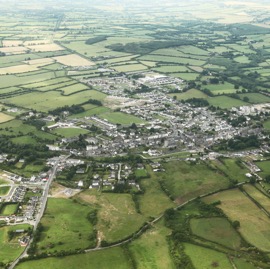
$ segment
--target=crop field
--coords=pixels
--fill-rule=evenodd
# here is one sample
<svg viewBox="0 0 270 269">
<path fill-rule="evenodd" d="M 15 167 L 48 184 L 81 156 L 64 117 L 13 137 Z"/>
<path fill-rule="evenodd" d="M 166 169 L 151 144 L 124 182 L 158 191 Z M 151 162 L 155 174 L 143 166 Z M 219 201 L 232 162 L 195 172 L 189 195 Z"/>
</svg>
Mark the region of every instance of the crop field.
<svg viewBox="0 0 270 269">
<path fill-rule="evenodd" d="M 268 217 L 248 198 L 238 189 L 233 190 L 225 191 L 221 193 L 215 194 L 211 196 L 203 199 L 204 201 L 210 203 L 216 201 L 221 201 L 221 205 L 219 206 L 229 218 L 233 221 L 237 220 L 240 222 L 240 226 L 239 231 L 244 238 L 249 242 L 258 248 L 264 251 L 270 251 L 270 240 L 269 227 L 270 221 Z"/>
<path fill-rule="evenodd" d="M 135 209 L 134 203 L 130 194 L 114 194 L 106 193 L 100 194 L 94 191 L 85 191 L 76 196 L 76 198 L 91 205 L 96 205 L 98 209 L 98 222 L 96 227 L 99 232 L 102 239 L 108 242 L 113 242 L 124 238 L 130 235 L 134 232 L 138 230 L 142 225 L 146 219 L 143 215 L 137 213 Z"/>
<path fill-rule="evenodd" d="M 224 159 L 217 160 L 212 162 L 217 168 L 221 170 L 226 174 L 233 180 L 237 180 L 239 182 L 243 182 L 248 181 L 248 178 L 246 176 L 247 173 L 249 173 L 249 170 L 242 164 L 240 160 L 235 159 L 223 158 Z"/>
<path fill-rule="evenodd" d="M 93 208 L 87 205 L 82 205 L 73 201 L 68 199 L 56 198 L 49 198 L 47 208 L 41 222 L 44 227 L 44 229 L 41 234 L 41 239 L 38 244 L 38 251 L 41 252 L 45 251 L 50 252 L 65 250 L 67 251 L 70 250 L 81 249 L 94 246 L 96 240 L 94 231 L 93 226 L 87 218 L 88 214 L 93 211 Z"/>
<path fill-rule="evenodd" d="M 89 131 L 84 129 L 78 128 L 58 128 L 53 131 L 54 134 L 59 135 L 66 138 L 74 137 L 79 135 L 82 134 L 82 135 L 85 134 L 89 133 Z"/>
<path fill-rule="evenodd" d="M 196 245 L 185 243 L 184 246 L 185 253 L 189 256 L 193 264 L 196 269 L 207 269 L 212 268 L 219 267 L 223 269 L 233 269 L 233 268 L 229 260 L 225 254 L 206 248 L 201 247 Z"/>
<path fill-rule="evenodd" d="M 100 115 L 103 118 L 109 121 L 110 122 L 115 124 L 130 125 L 133 123 L 138 124 L 144 123 L 144 120 L 141 119 L 135 116 L 127 114 L 120 112 L 114 112 L 110 113 L 104 113 Z"/>
<path fill-rule="evenodd" d="M 170 230 L 167 229 L 158 224 L 153 228 L 145 233 L 142 237 L 132 242 L 129 248 L 136 261 L 137 269 L 150 269 L 154 268 L 165 269 L 176 269 L 172 261 L 166 237 L 170 234 Z"/>
<path fill-rule="evenodd" d="M 163 183 L 168 190 L 176 200 L 180 204 L 190 199 L 209 192 L 227 187 L 229 182 L 228 183 L 228 179 L 218 173 L 211 170 L 203 163 L 193 165 L 186 162 L 171 162 L 164 165 L 166 171 L 160 174 L 160 177 Z"/>
<path fill-rule="evenodd" d="M 16 225 L 14 226 L 9 226 L 1 227 L 0 230 L 0 261 L 4 263 L 8 263 L 12 261 L 16 258 L 23 252 L 24 248 L 19 245 L 18 240 L 21 235 L 17 236 L 15 236 L 10 242 L 8 239 L 8 231 L 14 231 L 17 229 L 28 229 L 29 225 Z"/>
<path fill-rule="evenodd" d="M 210 98 L 207 99 L 211 106 L 212 105 L 216 107 L 219 107 L 223 109 L 227 109 L 229 108 L 242 106 L 247 105 L 247 103 L 241 100 L 236 99 L 226 96 L 219 96 Z"/>
<path fill-rule="evenodd" d="M 18 204 L 7 204 L 6 206 L 5 204 L 1 211 L 1 215 L 4 216 L 9 216 L 15 213 L 18 207 Z M 8 191 L 10 187 L 7 187 L 8 188 L 5 193 L 7 193 L 7 191 Z M 6 187 L 1 187 L 1 188 L 5 188 Z"/>
<path fill-rule="evenodd" d="M 35 66 L 31 65 L 28 65 L 24 64 L 26 65 L 21 65 L 9 67 L 0 68 L 0 75 L 12 74 L 23 73 L 30 72 L 38 70 L 39 69 Z"/>
<path fill-rule="evenodd" d="M 237 233 L 233 228 L 229 222 L 224 218 L 193 218 L 195 219 L 191 219 L 190 224 L 192 232 L 192 233 L 207 240 L 212 241 L 225 246 L 229 248 L 235 249 L 239 249 L 241 241 L 241 239 Z"/>
<path fill-rule="evenodd" d="M 85 269 L 93 268 L 106 269 L 110 268 L 115 269 L 127 269 L 131 268 L 127 258 L 122 248 L 118 247 L 116 248 L 112 248 L 107 250 L 92 252 L 85 254 L 66 256 L 64 259 L 60 257 L 58 258 L 49 258 L 23 262 L 16 267 L 16 269 L 30 269 L 28 268 L 37 269 L 45 269 L 49 268 L 66 269 L 72 269 L 76 268 Z"/>
<path fill-rule="evenodd" d="M 71 55 L 60 56 L 52 58 L 54 59 L 58 62 L 64 65 L 69 66 L 90 66 L 94 65 L 94 63 L 78 55 L 74 54 L 69 54 Z"/>
<path fill-rule="evenodd" d="M 33 52 L 40 52 L 55 51 L 64 50 L 64 48 L 56 44 L 52 43 L 52 44 L 35 45 L 28 45 L 27 48 L 31 50 Z"/>
</svg>

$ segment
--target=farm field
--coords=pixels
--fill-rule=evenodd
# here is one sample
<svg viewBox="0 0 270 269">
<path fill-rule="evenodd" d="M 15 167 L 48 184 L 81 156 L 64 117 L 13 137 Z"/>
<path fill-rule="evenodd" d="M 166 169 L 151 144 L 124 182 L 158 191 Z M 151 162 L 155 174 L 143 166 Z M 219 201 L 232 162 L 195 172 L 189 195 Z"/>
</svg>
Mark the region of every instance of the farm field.
<svg viewBox="0 0 270 269">
<path fill-rule="evenodd" d="M 190 90 L 189 90 L 183 93 L 176 93 L 170 94 L 171 97 L 176 96 L 177 98 L 177 100 L 184 100 L 192 98 L 208 98 L 208 96 L 202 92 L 196 89 L 192 89 Z"/>
<path fill-rule="evenodd" d="M 221 201 L 220 207 L 229 218 L 232 221 L 238 220 L 240 222 L 240 226 L 239 231 L 245 240 L 249 242 L 260 249 L 264 251 L 269 251 L 270 247 L 270 237 L 267 232 L 269 227 L 270 222 L 268 217 L 248 198 L 237 189 L 226 191 L 221 193 L 215 194 L 209 197 L 203 199 L 206 203 L 211 203 L 215 201 Z"/>
<path fill-rule="evenodd" d="M 110 113 L 103 113 L 99 116 L 109 121 L 110 122 L 115 124 L 130 125 L 133 123 L 138 124 L 144 123 L 145 121 L 135 116 L 127 114 L 120 112 L 114 112 Z"/>
<path fill-rule="evenodd" d="M 146 219 L 143 215 L 139 214 L 136 212 L 134 203 L 130 194 L 116 194 L 106 193 L 100 194 L 95 191 L 84 191 L 76 196 L 76 199 L 78 199 L 84 203 L 97 206 L 98 212 L 98 220 L 96 228 L 100 234 L 102 240 L 109 242 L 114 242 L 122 239 L 130 235 L 141 227 Z"/>
<path fill-rule="evenodd" d="M 166 171 L 160 174 L 160 179 L 171 195 L 175 198 L 177 203 L 180 204 L 190 199 L 209 192 L 227 187 L 229 183 L 228 179 L 218 173 L 211 170 L 203 163 L 195 164 L 190 164 L 186 162 L 170 162 L 163 165 Z"/>
<path fill-rule="evenodd" d="M 74 255 L 65 257 L 64 259 L 60 257 L 58 258 L 50 258 L 42 259 L 31 261 L 24 262 L 15 267 L 18 269 L 29 269 L 27 268 L 38 269 L 56 268 L 61 269 L 73 269 L 78 267 L 82 269 L 89 269 L 89 265 L 91 268 L 108 269 L 106 268 L 119 269 L 129 269 L 130 265 L 126 256 L 122 248 L 118 247 L 119 248 L 113 248 L 106 250 L 102 251 L 98 251 L 85 254 Z"/>
<path fill-rule="evenodd" d="M 268 175 L 270 174 L 270 161 L 267 160 L 267 161 L 256 162 L 255 164 L 261 169 L 261 172 L 259 172 L 259 175 L 264 178 Z"/>
<path fill-rule="evenodd" d="M 0 195 L 3 196 L 7 194 L 8 194 L 8 193 L 10 189 L 10 187 L 4 186 L 0 186 Z"/>
<path fill-rule="evenodd" d="M 241 162 L 241 160 L 225 158 L 214 161 L 212 161 L 212 164 L 222 171 L 227 175 L 233 180 L 237 180 L 239 182 L 243 182 L 248 181 L 248 178 L 246 176 L 247 173 L 249 173 L 249 171 Z"/>
<path fill-rule="evenodd" d="M 223 269 L 233 269 L 233 268 L 229 260 L 225 254 L 220 252 L 215 251 L 210 249 L 186 243 L 184 245 L 184 249 L 185 253 L 189 256 L 193 264 L 196 269 L 208 269 L 214 267 L 219 267 Z M 217 266 L 215 266 L 216 263 Z"/>
<path fill-rule="evenodd" d="M 236 99 L 226 96 L 216 96 L 218 97 L 214 97 L 208 98 L 208 102 L 212 105 L 216 107 L 219 107 L 223 109 L 227 109 L 229 108 L 242 106 L 247 105 L 247 103 L 241 100 Z"/>
<path fill-rule="evenodd" d="M 24 248 L 23 246 L 22 248 L 18 242 L 18 239 L 22 236 L 20 235 L 16 236 L 12 239 L 9 241 L 8 235 L 8 231 L 14 231 L 18 229 L 22 229 L 26 230 L 31 227 L 28 225 L 14 225 L 16 226 L 12 226 L 6 227 L 8 226 L 2 227 L 0 229 L 0 258 L 1 262 L 6 263 L 8 263 L 12 261 L 16 258 L 23 252 Z"/>
<path fill-rule="evenodd" d="M 11 116 L 3 113 L 1 111 L 0 113 L 0 124 L 11 120 L 15 118 Z"/>
<path fill-rule="evenodd" d="M 216 95 L 217 94 L 231 93 L 235 93 L 237 91 L 234 89 L 234 85 L 231 84 L 227 82 L 223 83 L 225 84 L 216 84 L 218 85 L 213 84 L 205 86 L 205 88 L 209 89 L 212 93 Z"/>
<path fill-rule="evenodd" d="M 237 233 L 233 228 L 229 222 L 224 218 L 196 218 L 192 219 L 191 218 L 190 224 L 192 232 L 197 236 L 204 238 L 206 240 L 212 241 L 219 244 L 223 245 L 229 248 L 235 249 L 239 249 L 240 247 L 241 239 Z"/>
<path fill-rule="evenodd" d="M 75 54 L 70 54 L 72 55 L 67 55 L 55 57 L 53 59 L 57 61 L 57 62 L 67 66 L 90 66 L 94 65 L 94 63 L 80 56 Z"/>
<path fill-rule="evenodd" d="M 139 269 L 150 269 L 154 268 L 167 269 L 174 269 L 176 268 L 172 260 L 170 255 L 168 243 L 165 237 L 170 234 L 170 230 L 166 229 L 159 224 L 147 232 L 140 238 L 132 242 L 128 247 L 136 261 L 137 267 Z"/>
<path fill-rule="evenodd" d="M 44 227 L 43 231 L 41 233 L 41 240 L 37 243 L 38 252 L 42 253 L 42 252 L 66 251 L 78 249 L 82 249 L 95 246 L 95 242 L 96 240 L 93 225 L 87 218 L 89 213 L 93 212 L 93 208 L 87 205 L 82 205 L 71 200 L 59 198 L 49 198 L 47 208 L 41 222 Z"/>
</svg>

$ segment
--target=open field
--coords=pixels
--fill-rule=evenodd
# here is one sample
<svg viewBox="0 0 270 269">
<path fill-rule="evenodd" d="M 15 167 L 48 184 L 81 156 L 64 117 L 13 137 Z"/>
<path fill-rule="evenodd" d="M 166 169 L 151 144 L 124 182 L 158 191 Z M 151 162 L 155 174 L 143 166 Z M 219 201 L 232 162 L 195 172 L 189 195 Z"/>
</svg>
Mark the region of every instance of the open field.
<svg viewBox="0 0 270 269">
<path fill-rule="evenodd" d="M 185 92 L 181 93 L 176 93 L 170 94 L 171 97 L 176 96 L 177 98 L 177 100 L 184 100 L 192 98 L 207 98 L 208 96 L 202 92 L 196 89 L 192 89 Z"/>
<path fill-rule="evenodd" d="M 29 144 L 34 145 L 38 144 L 37 143 L 36 139 L 30 136 L 19 136 L 21 137 L 16 137 L 11 139 L 11 140 L 14 144 L 25 145 Z"/>
<path fill-rule="evenodd" d="M 209 89 L 213 94 L 217 94 L 230 93 L 234 93 L 237 91 L 234 89 L 234 85 L 230 84 L 232 83 L 225 82 L 224 84 L 219 84 L 215 85 L 213 84 L 205 86 L 205 88 Z"/>
<path fill-rule="evenodd" d="M 212 161 L 212 164 L 216 166 L 217 168 L 221 170 L 226 174 L 233 180 L 237 180 L 239 182 L 243 182 L 248 181 L 248 178 L 246 176 L 247 173 L 249 173 L 249 171 L 241 162 L 241 160 L 225 158 L 222 158 L 222 159 L 214 161 Z"/>
<path fill-rule="evenodd" d="M 31 65 L 24 64 L 26 65 L 21 65 L 9 67 L 0 68 L 0 75 L 12 74 L 23 73 L 30 72 L 38 70 L 39 69 L 35 66 Z"/>
<path fill-rule="evenodd" d="M 215 97 L 212 97 L 207 99 L 211 106 L 212 105 L 216 107 L 219 107 L 223 109 L 228 109 L 233 107 L 237 107 L 247 105 L 247 103 L 246 103 L 241 100 L 236 99 L 226 96 L 219 96 Z"/>
<path fill-rule="evenodd" d="M 2 123 L 12 120 L 14 117 L 11 116 L 3 113 L 1 111 L 0 113 L 0 123 Z"/>
<path fill-rule="evenodd" d="M 18 204 L 8 204 L 4 206 L 1 211 L 1 215 L 4 216 L 8 216 L 13 215 L 16 211 L 18 207 Z"/>
<path fill-rule="evenodd" d="M 223 269 L 233 269 L 233 268 L 229 260 L 225 254 L 206 248 L 205 248 L 195 245 L 185 243 L 184 246 L 185 253 L 189 256 L 193 264 L 196 269 L 207 269 L 217 267 L 219 267 Z M 213 264 L 217 264 L 217 266 L 213 266 Z"/>
<path fill-rule="evenodd" d="M 29 261 L 19 264 L 15 269 L 46 269 L 50 268 L 65 269 L 75 269 L 73 268 L 87 269 L 91 268 L 106 269 L 110 268 L 113 269 L 127 269 L 131 268 L 127 258 L 123 250 L 119 247 L 120 248 L 112 248 L 107 250 L 94 252 L 91 253 L 67 256 L 63 258 L 50 258 L 42 259 L 34 261 Z"/>
<path fill-rule="evenodd" d="M 110 122 L 115 124 L 130 125 L 133 123 L 138 124 L 144 123 L 145 121 L 135 116 L 127 114 L 120 112 L 113 112 L 109 113 L 104 113 L 101 115 L 99 116 L 109 121 Z"/>
<path fill-rule="evenodd" d="M 90 66 L 94 65 L 94 63 L 78 55 L 74 54 L 69 54 L 71 55 L 60 56 L 52 58 L 54 59 L 58 62 L 64 65 L 69 66 L 74 66 L 72 67 L 81 66 Z"/>
<path fill-rule="evenodd" d="M 50 252 L 65 250 L 65 251 L 78 249 L 82 249 L 94 246 L 96 238 L 93 230 L 93 226 L 87 218 L 88 214 L 94 210 L 91 207 L 86 205 L 82 205 L 71 200 L 58 198 L 49 198 L 47 208 L 41 222 L 44 227 L 44 229 L 41 234 L 41 238 L 38 244 L 38 251 L 41 252 L 45 251 Z"/>
<path fill-rule="evenodd" d="M 242 187 L 244 188 L 244 190 L 254 199 L 266 210 L 269 212 L 270 212 L 270 198 L 265 195 L 261 192 L 251 185 L 246 185 Z"/>
<path fill-rule="evenodd" d="M 169 250 L 168 243 L 165 237 L 170 234 L 170 230 L 164 228 L 161 224 L 157 224 L 156 226 L 148 231 L 144 234 L 138 239 L 132 242 L 129 246 L 131 252 L 136 261 L 137 269 L 151 269 L 155 268 L 162 269 L 176 269 L 172 261 Z"/>
<path fill-rule="evenodd" d="M 191 219 L 190 223 L 191 229 L 193 233 L 194 234 L 205 239 L 225 246 L 229 248 L 235 249 L 239 249 L 241 241 L 241 239 L 237 233 L 233 228 L 229 222 L 224 218 L 199 218 L 201 219 L 193 218 L 195 219 Z"/>
<path fill-rule="evenodd" d="M 145 70 L 148 68 L 144 65 L 140 64 L 124 64 L 126 65 L 113 66 L 112 68 L 119 72 L 131 72 L 143 70 Z"/>
<path fill-rule="evenodd" d="M 0 196 L 4 196 L 4 195 L 8 194 L 8 193 L 10 189 L 10 187 L 4 186 L 0 186 Z"/>
<path fill-rule="evenodd" d="M 263 103 L 270 102 L 270 97 L 267 96 L 259 93 L 247 93 L 243 94 L 239 94 L 240 98 L 243 99 L 245 97 L 247 97 L 250 103 Z"/>
<path fill-rule="evenodd" d="M 268 175 L 270 175 L 270 161 L 268 160 L 266 161 L 256 162 L 256 164 L 261 170 L 261 172 L 259 172 L 259 175 L 264 178 Z M 270 121 L 269 123 L 269 128 L 270 126 Z"/>
<path fill-rule="evenodd" d="M 250 243 L 264 251 L 270 251 L 270 236 L 269 229 L 270 221 L 268 217 L 248 198 L 238 189 L 233 190 L 225 191 L 211 196 L 203 199 L 204 201 L 210 203 L 216 201 L 221 201 L 221 205 L 219 206 L 229 218 L 233 221 L 237 220 L 240 222 L 240 226 L 239 231 L 244 238 Z"/>
<path fill-rule="evenodd" d="M 18 240 L 22 235 L 23 234 L 19 234 L 16 236 L 10 241 L 8 239 L 8 231 L 14 231 L 18 229 L 22 229 L 26 230 L 31 226 L 27 225 L 17 225 L 13 226 L 9 226 L 1 227 L 0 230 L 0 261 L 4 263 L 8 263 L 12 261 L 20 255 L 24 249 L 24 247 L 19 246 Z"/>
<path fill-rule="evenodd" d="M 55 51 L 64 50 L 64 48 L 56 44 L 52 44 L 54 43 L 50 44 L 34 45 L 27 45 L 27 48 L 31 50 L 32 51 L 36 52 L 40 52 Z"/>
<path fill-rule="evenodd" d="M 89 133 L 89 131 L 84 129 L 78 128 L 59 128 L 57 129 L 56 129 L 52 132 L 55 134 L 62 136 L 66 138 L 74 137 L 79 135 L 82 134 L 82 135 L 85 134 Z"/>
<path fill-rule="evenodd" d="M 229 183 L 228 179 L 218 173 L 211 170 L 203 163 L 193 165 L 186 162 L 170 162 L 163 165 L 166 171 L 160 174 L 160 178 L 164 185 L 176 200 L 180 204 L 190 199 L 209 192 L 227 187 Z"/>
<path fill-rule="evenodd" d="M 84 191 L 76 196 L 77 200 L 85 202 L 97 206 L 98 210 L 98 218 L 97 229 L 102 239 L 108 242 L 113 242 L 124 238 L 129 236 L 140 228 L 146 219 L 143 215 L 139 214 L 135 211 L 135 207 L 134 203 L 130 194 L 120 194 L 104 193 L 100 194 L 95 191 Z"/>
</svg>

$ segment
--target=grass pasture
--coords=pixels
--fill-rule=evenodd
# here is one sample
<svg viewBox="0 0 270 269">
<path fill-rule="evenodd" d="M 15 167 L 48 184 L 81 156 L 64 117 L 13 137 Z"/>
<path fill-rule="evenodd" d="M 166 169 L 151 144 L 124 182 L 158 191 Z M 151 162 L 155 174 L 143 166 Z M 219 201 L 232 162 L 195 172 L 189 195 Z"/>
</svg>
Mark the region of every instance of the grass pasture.
<svg viewBox="0 0 270 269">
<path fill-rule="evenodd" d="M 4 195 L 8 194 L 8 193 L 10 189 L 10 187 L 6 186 L 0 186 L 0 196 L 4 196 Z"/>
<path fill-rule="evenodd" d="M 250 103 L 255 103 L 253 104 L 259 103 L 263 103 L 270 102 L 270 97 L 267 96 L 259 93 L 246 93 L 244 94 L 239 94 L 240 98 L 243 99 L 245 97 L 247 97 Z"/>
<path fill-rule="evenodd" d="M 219 96 L 215 97 L 212 97 L 207 99 L 210 105 L 212 105 L 216 107 L 220 107 L 222 109 L 229 109 L 233 107 L 237 107 L 247 105 L 247 103 L 241 100 L 236 99 L 226 96 Z"/>
<path fill-rule="evenodd" d="M 125 65 L 121 65 L 113 66 L 112 68 L 119 72 L 131 72 L 143 70 L 145 70 L 148 68 L 145 65 L 141 64 L 123 64 Z"/>
<path fill-rule="evenodd" d="M 232 83 L 224 82 L 224 84 L 220 84 L 214 85 L 216 84 L 212 84 L 205 86 L 205 87 L 210 90 L 213 94 L 234 93 L 237 91 L 234 89 L 234 85 L 230 84 Z"/>
<path fill-rule="evenodd" d="M 4 205 L 1 211 L 1 215 L 4 216 L 8 216 L 12 215 L 17 211 L 18 205 L 19 204 L 8 204 Z M 6 190 L 8 191 L 10 189 Z M 2 186 L 1 188 L 3 188 Z M 9 188 L 11 187 L 7 187 Z"/>
<path fill-rule="evenodd" d="M 270 251 L 270 231 L 269 229 L 270 221 L 268 217 L 248 198 L 238 189 L 232 189 L 234 190 L 225 191 L 211 196 L 203 199 L 205 202 L 210 203 L 217 201 L 221 201 L 220 207 L 229 218 L 233 221 L 237 220 L 240 222 L 240 226 L 239 231 L 244 238 L 250 243 L 260 249 L 264 251 Z"/>
<path fill-rule="evenodd" d="M 135 116 L 120 112 L 113 112 L 109 113 L 104 113 L 99 116 L 109 121 L 110 122 L 115 124 L 130 125 L 133 123 L 138 124 L 144 123 L 144 120 L 141 119 Z"/>
<path fill-rule="evenodd" d="M 228 179 L 218 173 L 211 170 L 203 163 L 193 165 L 186 162 L 171 162 L 164 164 L 165 172 L 160 174 L 161 180 L 170 193 L 176 200 L 180 204 L 190 199 L 209 192 L 227 187 L 229 183 Z"/>
<path fill-rule="evenodd" d="M 154 268 L 163 269 L 176 269 L 172 261 L 169 250 L 168 243 L 165 237 L 170 234 L 170 231 L 158 224 L 153 228 L 144 234 L 138 239 L 132 242 L 129 246 L 131 252 L 136 261 L 136 269 L 150 269 Z"/>
<path fill-rule="evenodd" d="M 201 237 L 205 239 L 225 246 L 232 249 L 239 249 L 241 243 L 241 239 L 237 233 L 233 228 L 229 222 L 224 218 L 193 218 L 195 219 L 191 219 L 190 224 L 192 232 L 197 236 Z"/>
<path fill-rule="evenodd" d="M 18 229 L 24 229 L 24 230 L 28 229 L 29 225 L 16 225 L 14 226 L 7 226 L 0 228 L 0 261 L 4 263 L 8 263 L 12 261 L 18 257 L 22 252 L 25 249 L 19 245 L 18 240 L 22 235 L 23 234 L 19 234 L 16 236 L 10 241 L 8 239 L 8 231 L 14 231 Z"/>
<path fill-rule="evenodd" d="M 184 246 L 185 253 L 189 256 L 193 264 L 196 269 L 208 269 L 216 267 L 224 269 L 233 269 L 233 268 L 229 260 L 226 255 L 226 254 L 218 252 L 217 251 L 191 244 L 185 243 Z M 217 264 L 217 267 L 212 265 Z"/>
<path fill-rule="evenodd" d="M 268 175 L 270 174 L 270 161 L 268 160 L 266 161 L 257 162 L 255 163 L 261 170 L 261 172 L 259 172 L 259 175 L 264 178 Z M 268 127 L 267 125 L 269 124 L 269 130 L 270 128 L 270 121 L 268 121 L 264 124 L 266 125 L 265 128 Z"/>
<path fill-rule="evenodd" d="M 84 129 L 78 128 L 58 128 L 53 131 L 54 134 L 59 135 L 66 138 L 75 137 L 80 135 L 81 134 L 85 134 L 89 133 L 89 131 Z"/>
<path fill-rule="evenodd" d="M 131 268 L 127 258 L 122 248 L 118 247 L 116 248 L 112 248 L 107 250 L 92 252 L 85 254 L 81 254 L 69 256 L 62 258 L 51 258 L 41 259 L 33 261 L 27 261 L 19 264 L 15 269 L 46 269 L 50 268 L 65 269 L 72 269 L 76 268 L 85 269 L 95 268 L 102 269 L 109 269 L 107 268 L 116 269 L 127 269 Z"/>
<path fill-rule="evenodd" d="M 15 118 L 11 116 L 3 113 L 1 111 L 0 114 L 0 123 L 3 123 L 11 120 Z"/>
<path fill-rule="evenodd" d="M 93 208 L 87 205 L 82 205 L 73 201 L 73 200 L 57 198 L 49 198 L 46 210 L 41 222 L 44 227 L 44 229 L 41 234 L 41 238 L 38 244 L 38 251 L 41 252 L 45 251 L 50 252 L 65 250 L 65 251 L 78 249 L 82 249 L 94 246 L 96 241 L 95 234 L 93 230 L 93 225 L 88 221 L 87 216 L 89 213 L 93 211 Z"/>
<path fill-rule="evenodd" d="M 202 92 L 196 89 L 191 89 L 187 91 L 182 93 L 176 93 L 170 94 L 171 97 L 176 96 L 177 98 L 177 100 L 184 100 L 192 98 L 208 98 L 208 96 Z"/>
<path fill-rule="evenodd" d="M 130 194 L 120 194 L 104 193 L 100 194 L 95 191 L 86 191 L 77 195 L 76 198 L 80 201 L 93 205 L 97 206 L 98 210 L 98 222 L 96 227 L 102 239 L 108 242 L 113 242 L 124 238 L 129 236 L 140 228 L 146 219 L 143 215 L 139 214 L 136 212 L 134 203 Z"/>
</svg>

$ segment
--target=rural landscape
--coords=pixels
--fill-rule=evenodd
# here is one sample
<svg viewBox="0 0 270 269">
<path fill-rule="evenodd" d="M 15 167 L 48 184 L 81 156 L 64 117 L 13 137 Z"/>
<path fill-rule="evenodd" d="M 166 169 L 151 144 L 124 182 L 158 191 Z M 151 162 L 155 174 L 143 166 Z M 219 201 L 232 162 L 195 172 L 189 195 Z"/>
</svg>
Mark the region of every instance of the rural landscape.
<svg viewBox="0 0 270 269">
<path fill-rule="evenodd" d="M 270 4 L 268 0 L 248 1 L 193 0 L 189 1 L 93 0 L 64 1 L 38 0 L 0 1 L 0 269 L 75 269 L 212 269 L 270 269 Z"/>
</svg>

